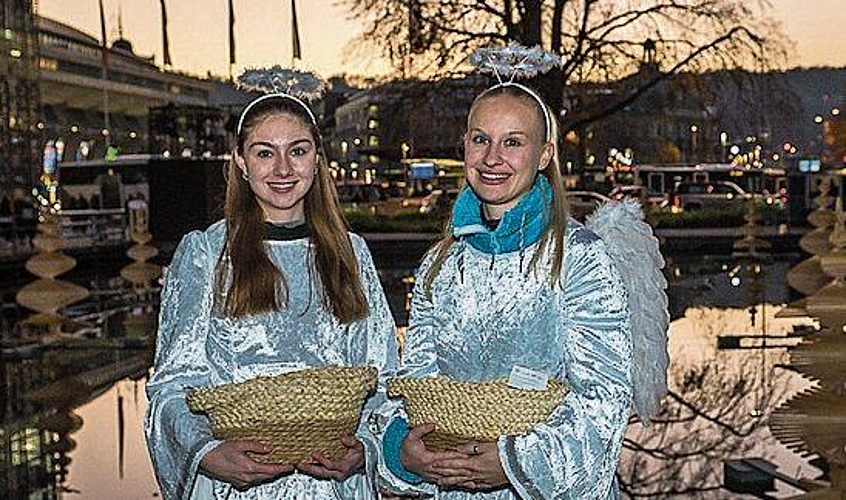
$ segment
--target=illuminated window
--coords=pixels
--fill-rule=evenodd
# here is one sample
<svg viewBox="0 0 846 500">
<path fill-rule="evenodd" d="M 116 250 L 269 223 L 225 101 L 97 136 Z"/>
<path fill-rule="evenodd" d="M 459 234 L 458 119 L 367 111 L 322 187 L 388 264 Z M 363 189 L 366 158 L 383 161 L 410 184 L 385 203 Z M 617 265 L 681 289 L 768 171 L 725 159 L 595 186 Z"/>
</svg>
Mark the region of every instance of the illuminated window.
<svg viewBox="0 0 846 500">
<path fill-rule="evenodd" d="M 369 135 L 368 145 L 371 147 L 378 147 L 379 145 L 379 141 L 378 136 L 372 135 L 370 137 Z"/>
<path fill-rule="evenodd" d="M 40 58 L 39 65 L 40 69 L 44 70 L 57 71 L 58 69 L 58 64 L 55 59 L 45 58 Z"/>
<path fill-rule="evenodd" d="M 368 122 L 368 129 L 373 130 L 377 129 L 378 127 L 378 121 L 375 119 L 370 119 Z"/>
</svg>

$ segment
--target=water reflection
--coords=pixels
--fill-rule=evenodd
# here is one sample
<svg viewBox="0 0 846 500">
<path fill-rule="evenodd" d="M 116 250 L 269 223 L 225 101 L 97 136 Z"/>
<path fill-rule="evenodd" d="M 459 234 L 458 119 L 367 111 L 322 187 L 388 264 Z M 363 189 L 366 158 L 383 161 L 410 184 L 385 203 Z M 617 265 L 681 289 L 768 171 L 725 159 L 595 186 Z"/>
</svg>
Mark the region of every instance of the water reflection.
<svg viewBox="0 0 846 500">
<path fill-rule="evenodd" d="M 113 411 L 114 419 L 105 426 L 93 425 L 85 426 L 86 417 L 82 410 L 91 402 L 101 402 L 104 395 L 117 381 L 122 379 L 139 380 L 146 374 L 150 363 L 149 352 L 85 349 L 65 349 L 61 350 L 49 350 L 34 358 L 18 360 L 3 360 L 0 388 L 4 403 L 0 412 L 0 444 L 0 490 L 6 498 L 33 498 L 50 499 L 62 497 L 61 492 L 78 492 L 70 481 L 72 471 L 82 464 L 75 463 L 77 451 L 90 445 L 89 431 L 100 437 L 110 432 L 119 439 L 125 438 L 118 431 L 127 429 L 125 417 Z M 113 461 L 120 457 L 104 455 L 94 462 Z M 90 496 L 86 498 L 110 498 L 98 496 Z"/>
<path fill-rule="evenodd" d="M 792 263 L 784 259 L 762 264 L 759 273 L 742 274 L 733 259 L 709 256 L 692 259 L 671 258 L 669 267 L 670 295 L 673 321 L 670 329 L 671 389 L 664 412 L 646 430 L 636 423 L 629 428 L 619 475 L 622 488 L 631 497 L 739 498 L 722 488 L 722 461 L 727 458 L 763 457 L 775 463 L 783 474 L 816 478 L 820 471 L 776 442 L 765 423 L 771 411 L 785 399 L 808 386 L 808 382 L 781 365 L 787 362 L 786 345 L 796 344 L 795 329 L 811 323 L 804 319 L 775 319 L 779 305 L 791 300 L 783 276 Z M 142 382 L 149 363 L 149 353 L 136 351 L 64 350 L 21 361 L 1 360 L 2 460 L 0 464 L 0 496 L 12 498 L 150 498 L 158 494 L 144 443 L 141 423 L 146 406 Z M 404 325 L 410 266 L 377 261 L 397 322 Z M 737 339 L 737 349 L 718 349 L 719 337 Z M 781 484 L 776 497 L 800 492 Z M 739 275 L 741 280 L 735 287 L 731 280 Z"/>
<path fill-rule="evenodd" d="M 79 444 L 71 455 L 72 461 L 64 484 L 69 490 L 78 491 L 79 495 L 70 498 L 93 499 L 115 499 L 134 500 L 147 499 L 159 496 L 143 436 L 143 417 L 147 404 L 142 381 L 122 380 L 91 402 L 76 410 L 85 423 L 75 436 Z M 124 432 L 119 432 L 120 422 L 118 415 L 119 408 L 122 408 Z M 124 457 L 121 464 L 120 456 Z"/>
<path fill-rule="evenodd" d="M 665 409 L 648 429 L 636 424 L 629 427 L 620 472 L 622 486 L 631 497 L 650 496 L 665 498 L 677 495 L 694 498 L 726 498 L 729 493 L 722 488 L 722 460 L 763 457 L 778 465 L 780 471 L 791 476 L 816 477 L 821 472 L 776 442 L 766 425 L 769 414 L 788 397 L 809 386 L 808 382 L 796 373 L 780 366 L 787 361 L 786 348 L 767 348 L 759 341 L 753 349 L 721 350 L 717 348 L 717 336 L 729 334 L 748 335 L 753 338 L 762 334 L 761 323 L 767 324 L 767 334 L 772 336 L 787 335 L 798 325 L 809 324 L 807 320 L 777 319 L 773 316 L 778 309 L 771 304 L 757 304 L 756 308 L 766 316 L 752 326 L 748 308 L 721 309 L 708 307 L 693 307 L 670 325 L 670 395 L 665 401 Z M 796 494 L 802 492 L 779 483 L 778 495 Z"/>
</svg>

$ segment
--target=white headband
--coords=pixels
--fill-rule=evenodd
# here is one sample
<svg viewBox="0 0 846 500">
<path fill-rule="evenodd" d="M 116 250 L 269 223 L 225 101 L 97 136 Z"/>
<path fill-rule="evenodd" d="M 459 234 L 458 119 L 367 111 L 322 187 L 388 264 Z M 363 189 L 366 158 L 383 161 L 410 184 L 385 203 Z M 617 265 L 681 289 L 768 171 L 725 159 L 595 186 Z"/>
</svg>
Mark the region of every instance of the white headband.
<svg viewBox="0 0 846 500">
<path fill-rule="evenodd" d="M 551 142 L 555 139 L 552 136 L 552 118 L 548 106 L 546 106 L 541 97 L 532 89 L 522 84 L 516 82 L 509 81 L 499 83 L 487 89 L 485 93 L 492 91 L 498 88 L 507 87 L 515 87 L 523 91 L 532 97 L 540 107 L 544 118 L 545 128 L 545 136 L 546 142 Z"/>
<path fill-rule="evenodd" d="M 307 113 L 313 126 L 318 126 L 315 115 L 306 103 L 302 100 L 290 94 L 282 92 L 278 92 L 276 93 L 266 94 L 251 101 L 242 111 L 239 118 L 236 129 L 236 134 L 240 134 L 241 132 L 244 120 L 249 111 L 257 104 L 271 98 L 283 98 L 288 99 L 300 105 Z"/>
<path fill-rule="evenodd" d="M 546 52 L 539 46 L 529 48 L 513 42 L 504 47 L 476 49 L 469 57 L 471 63 L 484 72 L 492 73 L 499 82 L 485 91 L 486 92 L 502 87 L 513 86 L 523 91 L 533 98 L 541 108 L 544 117 L 546 142 L 550 142 L 554 140 L 552 127 L 553 123 L 551 112 L 542 99 L 535 91 L 528 87 L 514 81 L 518 77 L 531 77 L 543 73 L 561 64 L 560 56 Z"/>
</svg>

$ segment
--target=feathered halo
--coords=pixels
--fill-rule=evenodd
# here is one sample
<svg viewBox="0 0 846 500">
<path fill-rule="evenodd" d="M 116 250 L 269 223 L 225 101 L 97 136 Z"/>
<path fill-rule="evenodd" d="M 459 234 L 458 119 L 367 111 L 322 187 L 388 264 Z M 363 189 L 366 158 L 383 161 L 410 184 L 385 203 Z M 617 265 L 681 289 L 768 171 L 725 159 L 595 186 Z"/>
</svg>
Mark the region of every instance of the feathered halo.
<svg viewBox="0 0 846 500">
<path fill-rule="evenodd" d="M 529 48 L 513 42 L 504 47 L 492 48 L 478 48 L 469 58 L 470 62 L 482 72 L 493 73 L 499 82 L 488 90 L 504 86 L 516 87 L 528 94 L 537 102 L 543 114 L 545 129 L 545 137 L 547 141 L 554 141 L 551 112 L 540 96 L 532 89 L 513 80 L 519 77 L 532 77 L 540 73 L 544 73 L 561 63 L 559 56 L 546 52 L 539 46 Z"/>
<path fill-rule="evenodd" d="M 317 125 L 316 117 L 307 103 L 319 99 L 326 90 L 326 83 L 314 73 L 294 69 L 284 68 L 278 65 L 267 68 L 253 68 L 245 70 L 237 79 L 237 85 L 239 89 L 266 93 L 248 104 L 241 113 L 237 124 L 236 133 L 240 133 L 246 113 L 256 104 L 264 100 L 275 97 L 288 98 L 302 106 L 307 112 L 313 124 Z"/>
<path fill-rule="evenodd" d="M 490 48 L 478 48 L 469 58 L 470 62 L 480 70 L 494 74 L 500 83 L 512 82 L 517 78 L 525 78 L 532 77 L 540 73 L 544 73 L 561 63 L 559 55 L 546 52 L 540 47 L 536 46 L 531 48 L 512 42 L 504 47 Z"/>
<path fill-rule="evenodd" d="M 309 102 L 319 99 L 323 94 L 326 88 L 325 82 L 313 73 L 294 69 L 284 68 L 278 65 L 267 68 L 253 68 L 245 70 L 238 78 L 238 85 L 240 89 L 270 93 L 285 93 Z"/>
</svg>

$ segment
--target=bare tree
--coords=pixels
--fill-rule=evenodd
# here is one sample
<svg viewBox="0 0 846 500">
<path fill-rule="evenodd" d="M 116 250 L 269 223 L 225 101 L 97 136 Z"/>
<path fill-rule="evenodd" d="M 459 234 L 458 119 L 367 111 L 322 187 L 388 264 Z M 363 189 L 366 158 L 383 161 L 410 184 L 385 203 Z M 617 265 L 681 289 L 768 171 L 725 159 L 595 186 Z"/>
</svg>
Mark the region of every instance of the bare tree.
<svg viewBox="0 0 846 500">
<path fill-rule="evenodd" d="M 626 81 L 624 89 L 611 102 L 606 99 L 587 114 L 567 116 L 564 124 L 565 132 L 610 115 L 630 104 L 667 77 L 683 71 L 700 72 L 727 69 L 765 70 L 777 66 L 784 60 L 786 43 L 769 15 L 770 3 L 765 0 L 357 0 L 339 0 L 354 18 L 364 22 L 364 31 L 355 43 L 362 50 L 377 49 L 390 60 L 397 73 L 405 77 L 439 77 L 467 72 L 467 56 L 476 48 L 516 41 L 529 46 L 539 45 L 562 56 L 563 64 L 561 68 L 533 82 L 555 108 L 562 108 L 562 89 L 569 85 Z M 642 72 L 644 64 L 657 71 Z M 584 103 L 590 96 L 580 96 L 580 102 Z M 627 78 L 639 72 L 640 78 Z"/>
<path fill-rule="evenodd" d="M 676 370 L 672 373 L 673 387 L 665 401 L 664 410 L 647 429 L 636 423 L 630 427 L 626 437 L 618 478 L 622 491 L 630 498 L 642 497 L 665 498 L 676 496 L 688 498 L 724 498 L 727 490 L 721 490 L 722 482 L 720 462 L 725 459 L 759 456 L 775 460 L 775 441 L 767 428 L 768 414 L 793 394 L 798 375 L 775 368 L 776 361 L 786 361 L 786 354 L 780 350 L 765 356 L 762 351 L 752 351 L 744 357 L 733 355 L 730 369 L 717 360 L 699 366 Z"/>
</svg>

